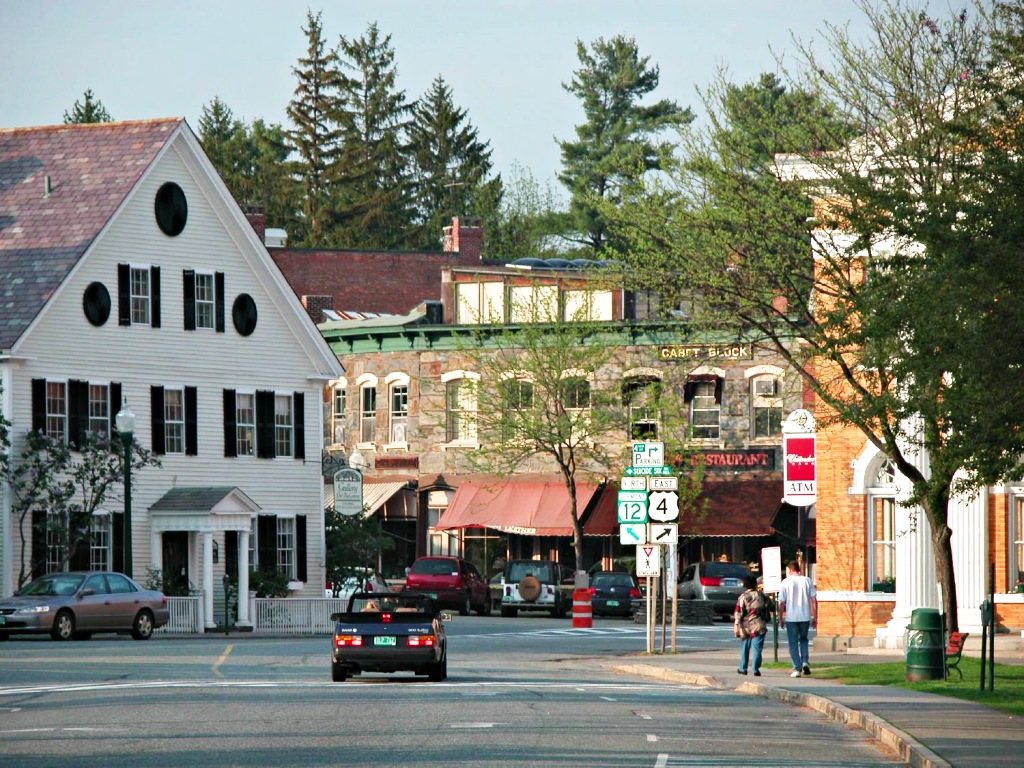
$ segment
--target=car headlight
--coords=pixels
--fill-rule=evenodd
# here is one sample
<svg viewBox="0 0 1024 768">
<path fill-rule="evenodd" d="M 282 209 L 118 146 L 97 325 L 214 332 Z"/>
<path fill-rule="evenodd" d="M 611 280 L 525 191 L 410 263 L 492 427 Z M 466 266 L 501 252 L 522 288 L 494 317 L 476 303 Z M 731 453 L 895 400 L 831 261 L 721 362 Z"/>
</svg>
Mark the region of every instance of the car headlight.
<svg viewBox="0 0 1024 768">
<path fill-rule="evenodd" d="M 15 611 L 16 614 L 33 614 L 50 612 L 51 608 L 49 605 L 39 605 L 35 606 L 23 607 Z"/>
</svg>

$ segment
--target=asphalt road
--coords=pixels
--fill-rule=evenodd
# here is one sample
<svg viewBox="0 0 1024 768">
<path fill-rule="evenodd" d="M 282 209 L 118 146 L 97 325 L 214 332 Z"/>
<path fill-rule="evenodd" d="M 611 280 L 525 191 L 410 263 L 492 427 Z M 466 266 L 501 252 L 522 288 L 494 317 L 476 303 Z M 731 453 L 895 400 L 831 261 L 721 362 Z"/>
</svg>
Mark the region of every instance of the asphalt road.
<svg viewBox="0 0 1024 768">
<path fill-rule="evenodd" d="M 100 635 L 88 642 L 56 643 L 45 639 L 13 640 L 0 645 L 0 764 L 6 767 L 189 766 L 712 766 L 858 767 L 900 765 L 858 731 L 846 729 L 814 713 L 738 694 L 637 680 L 606 672 L 602 663 L 620 655 L 644 651 L 644 628 L 626 621 L 596 620 L 593 630 L 573 629 L 569 621 L 544 618 L 502 618 L 456 617 L 450 625 L 449 680 L 434 684 L 406 675 L 365 675 L 341 684 L 329 683 L 328 638 L 158 637 L 145 643 Z M 727 624 L 689 629 L 679 635 L 679 647 L 693 650 L 735 645 Z"/>
</svg>

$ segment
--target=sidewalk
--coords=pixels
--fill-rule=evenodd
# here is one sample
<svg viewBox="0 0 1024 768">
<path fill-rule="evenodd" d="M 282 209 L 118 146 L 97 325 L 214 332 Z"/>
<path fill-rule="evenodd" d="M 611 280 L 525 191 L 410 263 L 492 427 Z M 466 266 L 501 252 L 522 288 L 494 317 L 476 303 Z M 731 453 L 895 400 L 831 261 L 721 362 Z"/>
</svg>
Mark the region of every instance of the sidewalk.
<svg viewBox="0 0 1024 768">
<path fill-rule="evenodd" d="M 813 669 L 839 663 L 894 661 L 904 659 L 901 651 L 854 648 L 847 652 L 816 653 L 811 649 L 811 677 L 790 678 L 788 651 L 784 641 L 779 646 L 779 661 L 788 663 L 786 669 L 762 669 L 762 678 L 737 674 L 738 649 L 696 652 L 622 658 L 607 666 L 617 672 L 686 684 L 732 690 L 813 709 L 852 727 L 862 728 L 878 741 L 885 744 L 910 765 L 921 768 L 1021 768 L 1024 764 L 1024 720 L 992 708 L 955 698 L 885 686 L 850 686 L 814 677 Z M 1024 646 L 1020 638 L 996 637 L 995 660 L 1001 664 L 1024 664 Z M 765 663 L 774 660 L 770 634 L 764 652 Z M 979 657 L 978 646 L 969 642 L 964 655 Z M 979 685 L 979 681 L 966 680 L 962 685 Z"/>
</svg>

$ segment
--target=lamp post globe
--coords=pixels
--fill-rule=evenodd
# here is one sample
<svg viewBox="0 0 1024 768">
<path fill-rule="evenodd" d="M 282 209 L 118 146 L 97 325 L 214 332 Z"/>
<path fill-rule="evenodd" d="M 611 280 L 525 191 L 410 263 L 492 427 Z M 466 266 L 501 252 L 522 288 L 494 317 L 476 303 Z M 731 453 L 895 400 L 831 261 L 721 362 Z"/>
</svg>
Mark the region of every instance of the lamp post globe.
<svg viewBox="0 0 1024 768">
<path fill-rule="evenodd" d="M 115 424 L 121 439 L 124 450 L 124 540 L 123 544 L 124 552 L 124 573 L 133 578 L 132 539 L 131 495 L 131 450 L 136 417 L 124 399 L 121 410 L 115 415 Z"/>
</svg>

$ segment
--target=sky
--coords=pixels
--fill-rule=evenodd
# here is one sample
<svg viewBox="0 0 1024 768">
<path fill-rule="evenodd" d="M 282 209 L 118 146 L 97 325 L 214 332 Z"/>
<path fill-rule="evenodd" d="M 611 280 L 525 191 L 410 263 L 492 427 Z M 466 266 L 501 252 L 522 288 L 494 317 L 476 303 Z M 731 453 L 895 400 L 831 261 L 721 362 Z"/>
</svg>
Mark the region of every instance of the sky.
<svg viewBox="0 0 1024 768">
<path fill-rule="evenodd" d="M 306 51 L 306 10 L 321 11 L 324 36 L 333 47 L 341 36 L 357 39 L 373 21 L 395 49 L 399 87 L 412 99 L 425 93 L 436 76 L 442 76 L 484 141 L 489 141 L 495 170 L 507 176 L 518 166 L 540 181 L 554 181 L 561 164 L 557 140 L 574 139 L 574 127 L 584 120 L 580 102 L 563 88 L 579 65 L 575 44 L 622 34 L 636 39 L 640 53 L 660 68 L 660 85 L 651 98 L 669 98 L 702 114 L 699 92 L 723 66 L 738 84 L 755 79 L 763 71 L 777 71 L 775 54 L 793 54 L 792 35 L 804 40 L 819 39 L 825 21 L 863 31 L 865 23 L 853 0 L 387 0 L 310 0 L 176 0 L 170 3 L 129 0 L 0 0 L 0 40 L 4 41 L 0 80 L 0 128 L 58 124 L 88 88 L 116 120 L 182 116 L 197 133 L 202 108 L 218 96 L 240 120 L 287 124 L 286 109 L 297 82 L 292 70 Z"/>
</svg>

